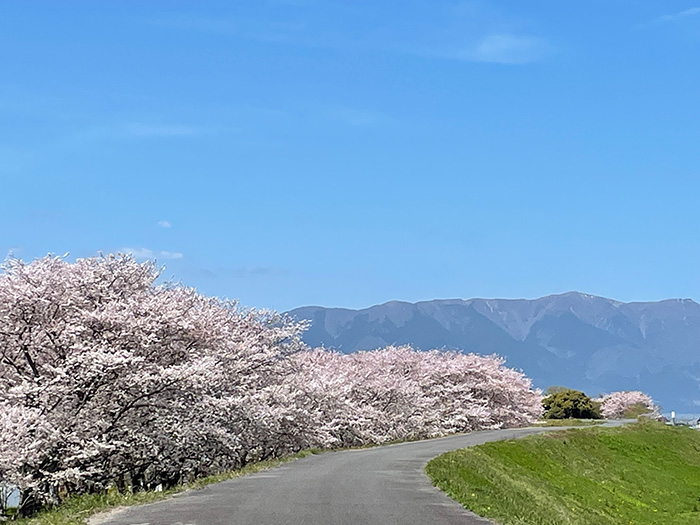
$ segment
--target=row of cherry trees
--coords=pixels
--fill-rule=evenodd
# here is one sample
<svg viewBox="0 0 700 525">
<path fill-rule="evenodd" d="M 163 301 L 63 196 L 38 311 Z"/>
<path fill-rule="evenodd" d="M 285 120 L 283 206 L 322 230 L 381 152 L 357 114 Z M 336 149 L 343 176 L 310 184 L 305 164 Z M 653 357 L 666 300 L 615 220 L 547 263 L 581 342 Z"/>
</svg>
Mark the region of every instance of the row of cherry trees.
<svg viewBox="0 0 700 525">
<path fill-rule="evenodd" d="M 73 263 L 51 256 L 28 263 L 13 259 L 6 262 L 0 280 L 0 480 L 21 488 L 24 515 L 73 493 L 100 491 L 110 486 L 134 490 L 161 484 L 165 486 L 309 447 L 334 447 L 433 436 L 474 429 L 524 425 L 539 417 L 541 395 L 522 374 L 504 366 L 502 359 L 446 352 L 420 352 L 404 347 L 345 355 L 321 349 L 310 350 L 300 339 L 306 325 L 272 312 L 242 309 L 235 303 L 206 297 L 185 286 L 156 284 L 159 272 L 153 263 L 139 263 L 128 255 L 81 259 Z"/>
<path fill-rule="evenodd" d="M 326 447 L 380 443 L 403 439 L 432 437 L 481 428 L 499 428 L 505 426 L 523 426 L 539 418 L 542 412 L 540 392 L 532 390 L 530 381 L 521 373 L 505 367 L 502 359 L 495 356 L 483 357 L 472 354 L 438 351 L 423 352 L 404 346 L 350 354 L 343 354 L 320 349 L 298 353 L 293 359 L 299 368 L 294 378 L 299 388 L 311 395 L 319 423 L 317 439 Z"/>
</svg>

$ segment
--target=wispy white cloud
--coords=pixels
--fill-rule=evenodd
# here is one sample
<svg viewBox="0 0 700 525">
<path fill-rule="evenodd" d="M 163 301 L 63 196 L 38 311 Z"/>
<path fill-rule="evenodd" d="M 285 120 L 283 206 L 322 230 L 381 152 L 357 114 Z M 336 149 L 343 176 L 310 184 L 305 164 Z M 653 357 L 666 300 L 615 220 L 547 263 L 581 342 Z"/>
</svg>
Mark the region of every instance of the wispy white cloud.
<svg viewBox="0 0 700 525">
<path fill-rule="evenodd" d="M 659 17 L 648 22 L 642 23 L 637 26 L 638 29 L 646 29 L 663 24 L 676 23 L 686 19 L 700 15 L 700 7 L 694 7 L 675 13 L 667 14 Z"/>
<path fill-rule="evenodd" d="M 169 221 L 165 220 L 160 220 L 162 221 L 158 221 L 157 225 L 163 228 L 171 228 L 172 226 L 172 225 Z"/>
<path fill-rule="evenodd" d="M 388 18 L 384 9 L 370 6 L 361 8 L 350 3 L 320 3 L 312 9 L 296 9 L 276 19 L 241 20 L 212 18 L 183 13 L 171 13 L 149 23 L 169 29 L 205 32 L 210 34 L 261 41 L 345 50 L 349 49 L 371 52 L 381 51 L 469 62 L 490 62 L 504 64 L 527 64 L 546 58 L 554 48 L 544 36 L 536 36 L 530 20 L 522 20 L 489 3 L 478 1 L 452 1 L 438 4 L 424 0 L 414 0 Z M 348 20 L 353 20 L 356 30 L 350 31 Z"/>
<path fill-rule="evenodd" d="M 460 61 L 517 65 L 534 63 L 544 59 L 553 53 L 554 49 L 545 38 L 535 36 L 504 33 L 496 33 L 457 43 L 427 45 L 422 47 L 414 46 L 406 46 L 404 52 L 426 57 Z"/>
<path fill-rule="evenodd" d="M 104 125 L 90 126 L 63 137 L 52 147 L 56 149 L 73 149 L 79 147 L 84 147 L 88 144 L 110 141 L 122 141 L 184 139 L 193 138 L 201 135 L 208 131 L 203 128 L 180 124 L 155 124 L 140 122 L 122 122 Z"/>
<path fill-rule="evenodd" d="M 279 274 L 283 273 L 279 268 L 271 267 L 239 267 L 232 270 L 233 275 L 237 277 L 258 276 L 266 276 Z"/>
<path fill-rule="evenodd" d="M 668 14 L 660 17 L 655 21 L 658 23 L 664 23 L 677 21 L 686 18 L 698 15 L 700 15 L 700 7 L 692 7 L 694 8 L 687 9 L 674 14 Z"/>
<path fill-rule="evenodd" d="M 159 254 L 158 254 L 160 258 L 165 259 L 181 259 L 185 256 L 180 252 L 160 251 Z"/>
<path fill-rule="evenodd" d="M 138 248 L 128 247 L 124 247 L 119 252 L 131 254 L 134 258 L 142 260 L 151 260 L 156 259 L 175 260 L 184 258 L 184 254 L 180 252 L 175 252 L 163 250 L 158 251 L 142 247 Z"/>
<path fill-rule="evenodd" d="M 485 37 L 478 42 L 467 58 L 482 62 L 509 64 L 526 64 L 540 60 L 550 52 L 550 47 L 546 41 L 540 37 L 505 34 L 493 34 Z"/>
</svg>

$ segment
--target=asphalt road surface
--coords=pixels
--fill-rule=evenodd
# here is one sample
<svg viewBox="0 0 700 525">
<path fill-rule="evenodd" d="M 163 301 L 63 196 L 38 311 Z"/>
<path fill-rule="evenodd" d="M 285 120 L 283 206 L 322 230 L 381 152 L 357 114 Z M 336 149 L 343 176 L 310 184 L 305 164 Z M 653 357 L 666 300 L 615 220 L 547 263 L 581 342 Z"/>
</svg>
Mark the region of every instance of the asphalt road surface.
<svg viewBox="0 0 700 525">
<path fill-rule="evenodd" d="M 374 525 L 455 525 L 486 524 L 490 522 L 467 511 L 432 485 L 424 472 L 425 463 L 444 452 L 490 441 L 517 438 L 551 429 L 526 428 L 479 432 L 436 439 L 367 449 L 325 453 L 298 460 L 266 471 L 179 494 L 170 499 L 155 503 L 121 510 L 98 521 L 104 525 Z"/>
</svg>

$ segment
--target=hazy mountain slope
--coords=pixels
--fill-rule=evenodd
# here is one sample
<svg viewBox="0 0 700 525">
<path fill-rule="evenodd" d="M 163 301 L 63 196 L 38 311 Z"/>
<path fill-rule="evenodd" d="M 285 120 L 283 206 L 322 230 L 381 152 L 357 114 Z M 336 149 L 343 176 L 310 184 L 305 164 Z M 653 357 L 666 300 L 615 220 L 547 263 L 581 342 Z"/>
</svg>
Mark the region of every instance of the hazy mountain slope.
<svg viewBox="0 0 700 525">
<path fill-rule="evenodd" d="M 691 300 L 672 300 L 644 303 L 625 303 L 575 292 L 532 300 L 475 299 L 467 300 L 440 300 L 412 303 L 394 301 L 360 310 L 313 307 L 304 307 L 288 312 L 298 318 L 312 321 L 304 340 L 310 345 L 332 347 L 347 352 L 396 344 L 411 344 L 422 349 L 439 348 L 456 349 L 484 354 L 497 353 L 505 357 L 509 365 L 521 368 L 542 388 L 556 383 L 579 388 L 593 395 L 618 389 L 641 389 L 650 393 L 663 404 L 665 409 L 683 412 L 700 412 L 700 305 Z"/>
</svg>

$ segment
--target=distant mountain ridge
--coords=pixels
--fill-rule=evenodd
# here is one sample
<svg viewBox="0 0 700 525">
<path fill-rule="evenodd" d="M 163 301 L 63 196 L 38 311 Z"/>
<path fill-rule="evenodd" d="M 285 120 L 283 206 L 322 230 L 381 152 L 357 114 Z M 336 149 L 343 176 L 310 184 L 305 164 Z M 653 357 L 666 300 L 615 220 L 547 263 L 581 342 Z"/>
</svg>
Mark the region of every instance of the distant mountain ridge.
<svg viewBox="0 0 700 525">
<path fill-rule="evenodd" d="M 649 393 L 669 411 L 700 413 L 700 304 L 688 299 L 673 299 L 655 302 L 622 302 L 578 292 L 571 292 L 537 299 L 457 299 L 425 301 L 416 303 L 394 301 L 358 310 L 309 306 L 287 312 L 300 320 L 309 320 L 312 324 L 303 339 L 310 345 L 335 348 L 345 352 L 377 348 L 391 344 L 410 344 L 421 349 L 444 348 L 484 354 L 496 353 L 506 358 L 509 366 L 520 368 L 539 386 L 564 385 L 581 389 L 592 395 L 615 390 L 640 389 Z"/>
</svg>

